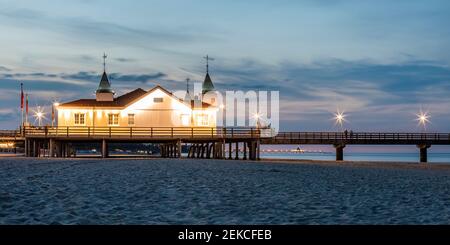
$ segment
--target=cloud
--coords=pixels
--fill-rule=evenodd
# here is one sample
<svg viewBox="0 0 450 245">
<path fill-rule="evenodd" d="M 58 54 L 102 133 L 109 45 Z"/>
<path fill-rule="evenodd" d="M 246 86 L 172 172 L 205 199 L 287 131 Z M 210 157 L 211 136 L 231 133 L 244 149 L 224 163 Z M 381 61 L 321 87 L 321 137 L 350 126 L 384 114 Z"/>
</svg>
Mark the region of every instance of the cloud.
<svg viewBox="0 0 450 245">
<path fill-rule="evenodd" d="M 161 79 L 167 76 L 167 75 L 161 72 L 156 72 L 158 73 L 146 74 L 129 74 L 113 73 L 109 76 L 116 81 L 125 82 L 138 82 L 145 83 L 151 80 L 160 79 Z"/>
<path fill-rule="evenodd" d="M 12 71 L 10 69 L 4 66 L 0 66 L 0 71 L 7 71 L 5 72 Z"/>
<path fill-rule="evenodd" d="M 30 73 L 0 74 L 0 78 L 14 79 L 15 78 L 22 80 L 27 79 L 32 82 L 35 78 L 43 78 L 47 79 L 46 82 L 61 83 L 75 84 L 79 85 L 90 86 L 94 82 L 96 83 L 100 81 L 101 76 L 102 75 L 96 72 L 86 71 L 82 71 L 75 73 L 65 73 L 57 74 L 40 72 Z M 166 78 L 167 74 L 160 72 L 154 73 L 134 74 L 112 73 L 108 75 L 109 79 L 115 82 L 133 82 L 146 83 L 151 80 L 160 79 Z"/>
<path fill-rule="evenodd" d="M 61 17 L 51 16 L 39 11 L 21 8 L 7 8 L 0 11 L 0 17 L 4 22 L 8 21 L 10 25 L 26 29 L 37 29 L 34 27 L 39 26 L 39 30 L 43 30 L 57 34 L 77 38 L 77 42 L 101 43 L 105 46 L 111 44 L 117 44 L 122 45 L 126 42 L 129 46 L 145 48 L 149 50 L 166 53 L 177 53 L 172 50 L 167 50 L 162 47 L 171 44 L 216 41 L 219 39 L 209 32 L 207 33 L 198 31 L 194 28 L 175 29 L 154 27 L 141 29 L 127 26 L 111 22 L 99 21 L 84 17 L 73 17 L 69 16 Z M 117 60 L 123 62 L 130 61 L 129 59 L 120 58 Z M 81 58 L 90 58 L 88 55 Z"/>
<path fill-rule="evenodd" d="M 306 64 L 302 63 L 284 62 L 277 64 L 266 64 L 252 60 L 243 60 L 235 62 L 219 63 L 214 66 L 213 81 L 215 77 L 216 87 L 221 89 L 246 90 L 275 90 L 280 91 L 280 111 L 282 123 L 285 127 L 298 127 L 298 122 L 302 122 L 301 127 L 314 129 L 321 128 L 330 128 L 332 114 L 338 107 L 352 115 L 351 123 L 353 127 L 366 129 L 379 130 L 392 127 L 393 122 L 400 131 L 405 131 L 404 125 L 408 130 L 415 130 L 414 115 L 421 106 L 426 106 L 436 115 L 441 116 L 441 121 L 435 123 L 436 130 L 450 130 L 449 119 L 443 119 L 445 114 L 450 118 L 449 110 L 450 104 L 450 68 L 445 64 L 433 61 L 411 60 L 399 63 L 387 64 L 381 64 L 368 60 L 349 61 L 336 59 L 317 61 Z"/>
<path fill-rule="evenodd" d="M 136 60 L 137 59 L 127 58 L 115 58 L 114 60 L 118 61 L 119 62 L 126 63 L 131 62 L 135 62 Z"/>
<path fill-rule="evenodd" d="M 339 108 L 349 114 L 351 128 L 365 130 L 382 130 L 395 127 L 400 131 L 409 131 L 417 129 L 413 118 L 420 107 L 428 108 L 433 117 L 433 127 L 439 131 L 450 131 L 450 117 L 448 109 L 450 105 L 450 68 L 444 64 L 433 61 L 410 60 L 403 63 L 381 64 L 368 60 L 349 61 L 336 59 L 325 60 L 306 63 L 283 62 L 276 64 L 267 64 L 254 60 L 228 61 L 224 59 L 218 59 L 210 71 L 214 83 L 219 90 L 274 90 L 280 92 L 281 125 L 285 128 L 320 130 L 331 129 L 333 124 L 330 120 L 334 111 Z M 90 71 L 60 74 L 41 72 L 29 73 L 3 73 L 11 76 L 0 81 L 1 95 L 7 106 L 9 102 L 18 104 L 16 100 L 18 82 L 13 78 L 18 78 L 25 83 L 28 91 L 37 91 L 35 99 L 44 102 L 46 98 L 64 95 L 64 100 L 92 97 L 101 75 Z M 158 83 L 172 90 L 184 89 L 184 81 L 171 78 L 180 74 L 167 74 L 163 72 L 153 73 L 111 73 L 110 78 L 114 89 L 121 94 L 141 86 L 146 89 Z M 204 79 L 199 66 L 198 71 L 187 69 L 180 71 L 184 73 L 198 74 L 197 80 Z"/>
<path fill-rule="evenodd" d="M 0 121 L 10 121 L 16 119 L 17 116 L 17 112 L 11 109 L 1 108 L 0 109 Z"/>
</svg>

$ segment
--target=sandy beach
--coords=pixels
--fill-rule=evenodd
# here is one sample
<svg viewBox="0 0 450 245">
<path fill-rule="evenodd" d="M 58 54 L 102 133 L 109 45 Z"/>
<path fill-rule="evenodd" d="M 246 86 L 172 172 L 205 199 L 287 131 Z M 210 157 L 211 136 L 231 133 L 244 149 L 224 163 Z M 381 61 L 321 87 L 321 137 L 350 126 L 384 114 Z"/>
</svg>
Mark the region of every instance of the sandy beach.
<svg viewBox="0 0 450 245">
<path fill-rule="evenodd" d="M 225 160 L 168 159 L 34 159 L 2 157 L 0 161 L 0 224 L 448 224 L 450 220 L 450 164 L 421 164 L 354 162 L 267 160 L 257 162 Z"/>
</svg>

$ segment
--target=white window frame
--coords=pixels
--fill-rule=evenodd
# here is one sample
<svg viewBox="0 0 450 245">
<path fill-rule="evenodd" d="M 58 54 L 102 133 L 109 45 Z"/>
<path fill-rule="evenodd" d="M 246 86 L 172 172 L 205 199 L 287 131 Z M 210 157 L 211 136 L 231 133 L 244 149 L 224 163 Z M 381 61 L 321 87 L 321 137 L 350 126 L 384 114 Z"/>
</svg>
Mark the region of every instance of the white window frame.
<svg viewBox="0 0 450 245">
<path fill-rule="evenodd" d="M 209 126 L 209 115 L 205 113 L 200 113 L 202 114 L 197 114 L 196 117 L 196 124 L 199 126 Z"/>
<path fill-rule="evenodd" d="M 108 126 L 119 126 L 119 113 L 109 113 L 108 116 L 107 120 Z"/>
<path fill-rule="evenodd" d="M 84 113 L 74 113 L 74 125 L 77 126 L 85 126 L 86 124 L 86 114 Z"/>
</svg>

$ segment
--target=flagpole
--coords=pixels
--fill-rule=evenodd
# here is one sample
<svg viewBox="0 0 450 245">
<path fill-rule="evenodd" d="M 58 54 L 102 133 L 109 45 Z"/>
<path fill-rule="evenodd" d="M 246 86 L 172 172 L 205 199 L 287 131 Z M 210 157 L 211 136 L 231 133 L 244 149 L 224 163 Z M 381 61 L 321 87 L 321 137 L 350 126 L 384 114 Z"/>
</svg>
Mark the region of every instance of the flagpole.
<svg viewBox="0 0 450 245">
<path fill-rule="evenodd" d="M 25 126 L 24 125 L 24 100 L 23 87 L 23 83 L 21 83 L 21 127 Z"/>
<path fill-rule="evenodd" d="M 28 102 L 28 92 L 26 95 L 26 103 L 25 107 L 26 105 L 25 116 L 25 124 L 28 125 L 28 110 L 29 112 L 28 107 L 29 109 L 28 105 L 29 107 Z"/>
</svg>

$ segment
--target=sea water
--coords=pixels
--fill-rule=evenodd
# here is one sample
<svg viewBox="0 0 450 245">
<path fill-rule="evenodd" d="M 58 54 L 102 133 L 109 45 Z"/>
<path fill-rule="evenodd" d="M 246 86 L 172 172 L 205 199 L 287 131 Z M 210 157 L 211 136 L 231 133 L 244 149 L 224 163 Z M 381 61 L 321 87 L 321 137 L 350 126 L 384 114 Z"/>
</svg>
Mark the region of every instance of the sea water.
<svg viewBox="0 0 450 245">
<path fill-rule="evenodd" d="M 380 161 L 403 162 L 419 162 L 419 153 L 353 153 L 344 153 L 344 160 L 355 161 Z M 324 153 L 261 153 L 261 159 L 280 159 L 321 160 L 335 160 L 335 153 Z M 428 162 L 437 162 L 441 163 L 446 162 L 450 163 L 450 153 L 428 153 Z"/>
</svg>

